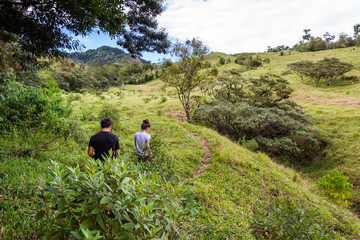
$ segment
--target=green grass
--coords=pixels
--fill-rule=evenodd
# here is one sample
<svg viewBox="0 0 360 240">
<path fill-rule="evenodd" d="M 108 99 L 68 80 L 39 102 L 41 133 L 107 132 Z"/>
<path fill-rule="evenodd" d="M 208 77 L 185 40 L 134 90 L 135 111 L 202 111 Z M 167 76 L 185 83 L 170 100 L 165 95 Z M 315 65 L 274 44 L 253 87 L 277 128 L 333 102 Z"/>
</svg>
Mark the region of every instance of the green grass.
<svg viewBox="0 0 360 240">
<path fill-rule="evenodd" d="M 298 167 L 298 170 L 305 173 L 314 180 L 334 170 L 342 171 L 345 175 L 349 177 L 351 182 L 354 186 L 352 193 L 352 200 L 353 204 L 351 207 L 355 212 L 360 212 L 360 185 L 357 179 L 360 173 L 360 138 L 359 134 L 360 126 L 359 116 L 360 100 L 360 47 L 338 49 L 315 52 L 311 52 L 301 53 L 293 51 L 286 51 L 284 57 L 277 53 L 257 53 L 252 55 L 262 58 L 270 58 L 270 64 L 263 63 L 263 66 L 243 74 L 247 77 L 257 77 L 269 73 L 281 75 L 289 81 L 294 90 L 291 99 L 302 106 L 307 113 L 311 116 L 316 127 L 322 131 L 330 143 L 326 150 L 326 156 L 318 161 L 314 162 L 311 166 L 304 166 Z M 303 60 L 319 61 L 326 57 L 334 57 L 354 65 L 355 69 L 345 75 L 358 77 L 358 81 L 342 81 L 338 79 L 329 87 L 324 83 L 317 87 L 313 81 L 306 79 L 302 82 L 296 74 L 282 75 L 288 70 L 287 65 L 291 63 Z M 220 71 L 229 70 L 232 68 L 240 68 L 234 62 L 220 67 Z"/>
<path fill-rule="evenodd" d="M 360 221 L 349 209 L 337 204 L 325 196 L 324 192 L 317 187 L 316 179 L 333 170 L 343 171 L 355 186 L 352 200 L 355 204 L 360 198 L 360 191 L 357 182 L 359 167 L 358 157 L 360 153 L 358 107 L 339 102 L 341 98 L 359 99 L 359 83 L 333 87 L 316 87 L 311 83 L 303 83 L 294 75 L 286 75 L 295 90 L 293 99 L 304 107 L 307 113 L 312 116 L 315 124 L 332 143 L 326 150 L 327 154 L 325 158 L 309 166 L 294 170 L 275 162 L 263 153 L 255 153 L 246 149 L 213 131 L 204 127 L 189 124 L 174 116 L 183 113 L 179 100 L 167 96 L 167 102 L 160 101 L 167 94 L 159 90 L 162 83 L 158 79 L 143 85 L 126 86 L 124 99 L 119 96 L 120 88 L 111 88 L 99 95 L 88 92 L 81 94 L 62 94 L 65 98 L 64 104 L 69 104 L 73 110 L 71 117 L 78 122 L 82 134 L 60 142 L 56 147 L 56 151 L 39 153 L 21 157 L 4 157 L 0 161 L 0 231 L 3 227 L 5 238 L 21 239 L 28 238 L 36 239 L 42 233 L 37 231 L 40 223 L 34 221 L 34 214 L 37 204 L 40 200 L 35 193 L 45 182 L 50 158 L 59 162 L 66 166 L 73 165 L 86 159 L 87 144 L 90 136 L 100 130 L 99 123 L 104 106 L 115 111 L 111 112 L 115 120 L 113 132 L 119 136 L 121 153 L 134 153 L 133 138 L 135 132 L 140 130 L 140 125 L 144 119 L 149 118 L 151 125 L 150 134 L 161 139 L 165 156 L 172 161 L 173 170 L 179 175 L 181 180 L 194 192 L 193 196 L 199 205 L 199 213 L 190 219 L 194 224 L 185 223 L 182 230 L 186 239 L 252 239 L 250 224 L 255 206 L 260 203 L 265 203 L 279 196 L 295 200 L 302 200 L 320 211 L 322 217 L 328 219 L 339 234 L 347 239 L 360 239 Z M 259 57 L 269 57 L 271 62 L 257 69 L 244 74 L 248 76 L 256 76 L 270 72 L 280 74 L 285 70 L 288 63 L 304 59 L 319 60 L 326 55 L 330 57 L 337 57 L 344 61 L 351 61 L 357 68 L 347 75 L 359 75 L 360 58 L 356 57 L 360 52 L 360 48 L 311 53 L 293 53 L 281 56 L 277 53 L 260 53 Z M 205 154 L 202 143 L 194 135 L 202 136 L 207 142 L 212 152 L 212 162 L 202 174 L 194 179 L 194 175 Z M 239 67 L 235 62 L 221 66 L 221 71 Z M 217 57 L 227 57 L 221 53 L 213 55 L 212 61 L 217 62 Z"/>
</svg>

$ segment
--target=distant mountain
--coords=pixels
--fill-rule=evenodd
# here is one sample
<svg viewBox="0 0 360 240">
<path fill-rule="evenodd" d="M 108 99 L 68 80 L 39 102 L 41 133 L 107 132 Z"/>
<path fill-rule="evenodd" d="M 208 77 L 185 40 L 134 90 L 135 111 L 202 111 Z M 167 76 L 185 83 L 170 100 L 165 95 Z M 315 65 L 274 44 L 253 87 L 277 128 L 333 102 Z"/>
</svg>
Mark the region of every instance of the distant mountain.
<svg viewBox="0 0 360 240">
<path fill-rule="evenodd" d="M 80 52 L 68 53 L 67 58 L 76 63 L 85 63 L 91 65 L 98 64 L 117 63 L 121 64 L 134 63 L 144 63 L 148 62 L 144 60 L 139 58 L 131 58 L 130 56 L 120 49 L 107 46 L 103 46 L 96 49 L 94 49 L 88 50 L 84 52 Z"/>
</svg>

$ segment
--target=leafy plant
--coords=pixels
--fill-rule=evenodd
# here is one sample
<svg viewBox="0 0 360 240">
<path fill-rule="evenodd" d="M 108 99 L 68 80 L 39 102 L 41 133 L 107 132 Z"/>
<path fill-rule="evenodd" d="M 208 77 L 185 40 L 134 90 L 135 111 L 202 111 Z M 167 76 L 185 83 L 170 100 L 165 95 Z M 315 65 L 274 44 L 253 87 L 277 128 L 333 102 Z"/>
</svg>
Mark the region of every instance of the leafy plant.
<svg viewBox="0 0 360 240">
<path fill-rule="evenodd" d="M 68 122 L 65 116 L 68 116 L 69 110 L 61 106 L 62 99 L 58 94 L 58 89 L 55 85 L 51 85 L 47 88 L 41 88 L 29 87 L 15 81 L 15 76 L 6 73 L 0 74 L 0 123 L 9 125 L 16 126 L 20 129 L 29 128 L 39 128 L 44 127 L 47 129 L 60 132 L 68 127 Z"/>
<path fill-rule="evenodd" d="M 118 108 L 115 104 L 114 104 L 107 103 L 102 106 L 102 109 L 99 114 L 99 119 L 106 118 L 110 118 L 115 121 L 118 121 L 120 118 L 120 112 Z"/>
<path fill-rule="evenodd" d="M 167 97 L 166 96 L 162 96 L 160 102 L 161 103 L 165 103 L 167 101 Z"/>
<path fill-rule="evenodd" d="M 254 139 L 258 146 L 253 145 L 252 147 L 271 154 L 274 156 L 289 156 L 294 160 L 299 162 L 310 161 L 320 154 L 325 145 L 322 140 L 316 129 L 312 128 L 311 121 L 298 105 L 293 102 L 287 100 L 293 91 L 286 80 L 278 76 L 272 75 L 268 75 L 248 80 L 244 79 L 238 72 L 233 70 L 225 73 L 225 76 L 221 76 L 216 80 L 210 83 L 202 92 L 213 98 L 213 101 L 199 106 L 194 112 L 194 119 L 211 127 L 237 141 L 245 137 L 244 141 L 250 141 Z"/>
<path fill-rule="evenodd" d="M 259 146 L 255 139 L 247 140 L 246 141 L 246 137 L 244 134 L 243 138 L 239 139 L 239 142 L 243 147 L 248 148 L 248 149 L 253 151 L 257 150 Z"/>
<path fill-rule="evenodd" d="M 329 174 L 320 178 L 319 177 L 318 184 L 319 186 L 324 189 L 329 196 L 334 199 L 339 203 L 343 204 L 347 206 L 350 204 L 349 199 L 351 198 L 351 194 L 350 192 L 353 186 L 352 184 L 348 182 L 348 177 L 344 176 L 342 172 L 336 171 L 334 171 Z"/>
<path fill-rule="evenodd" d="M 252 235 L 257 239 L 276 239 L 283 240 L 292 239 L 338 239 L 333 231 L 332 226 L 328 221 L 321 216 L 318 210 L 312 207 L 307 206 L 301 202 L 295 202 L 289 199 L 276 198 L 268 204 L 262 202 L 256 205 L 254 212 L 253 218 L 250 224 Z"/>
<path fill-rule="evenodd" d="M 107 239 L 140 239 L 159 238 L 163 239 L 174 238 L 179 234 L 176 224 L 186 212 L 181 203 L 185 200 L 182 196 L 185 191 L 184 187 L 180 184 L 175 185 L 166 181 L 156 173 L 149 172 L 140 164 L 136 165 L 127 159 L 126 155 L 121 159 L 108 159 L 105 164 L 100 164 L 92 159 L 85 160 L 83 168 L 79 166 L 63 168 L 57 162 L 53 162 L 51 177 L 44 189 L 44 203 L 40 205 L 41 209 L 36 216 L 37 220 L 43 217 L 53 222 L 53 227 L 48 230 L 47 237 L 54 236 L 69 238 L 71 234 L 77 237 L 88 234 L 105 237 Z"/>
</svg>

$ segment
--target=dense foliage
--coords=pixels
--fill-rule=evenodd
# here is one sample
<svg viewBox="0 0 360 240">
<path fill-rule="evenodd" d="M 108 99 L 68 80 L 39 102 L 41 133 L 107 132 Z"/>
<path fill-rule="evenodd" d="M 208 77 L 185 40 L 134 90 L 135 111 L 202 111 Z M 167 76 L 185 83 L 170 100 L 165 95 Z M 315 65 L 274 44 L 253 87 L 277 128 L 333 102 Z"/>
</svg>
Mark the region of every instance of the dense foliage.
<svg viewBox="0 0 360 240">
<path fill-rule="evenodd" d="M 252 235 L 257 239 L 279 239 L 283 240 L 290 239 L 336 239 L 340 238 L 335 233 L 330 223 L 325 219 L 323 217 L 316 208 L 310 207 L 301 202 L 295 202 L 289 199 L 276 198 L 268 204 L 261 203 L 259 202 L 255 208 L 254 217 L 251 223 Z"/>
<path fill-rule="evenodd" d="M 141 64 L 136 63 L 126 64 L 108 64 L 102 65 L 98 64 L 90 66 L 82 63 L 76 65 L 74 62 L 70 62 L 66 59 L 53 59 L 49 60 L 50 66 L 48 69 L 41 72 L 40 77 L 45 80 L 55 80 L 60 88 L 66 91 L 74 91 L 78 92 L 85 88 L 89 88 L 95 90 L 105 89 L 111 86 L 118 86 L 126 83 L 133 84 L 144 83 L 153 80 L 155 76 L 155 72 L 153 72 L 154 66 L 150 64 Z"/>
<path fill-rule="evenodd" d="M 79 49 L 79 42 L 73 39 L 68 32 L 78 35 L 86 35 L 90 33 L 94 30 L 102 31 L 108 34 L 112 38 L 119 38 L 118 44 L 126 49 L 133 55 L 138 55 L 143 51 L 156 51 L 162 54 L 169 45 L 164 29 L 158 29 L 156 18 L 163 10 L 163 0 L 152 1 L 144 0 L 140 1 L 128 0 L 124 1 L 120 0 L 111 1 L 99 0 L 95 1 L 91 0 L 85 0 L 80 2 L 75 0 L 67 1 L 52 0 L 50 1 L 36 0 L 22 1 L 10 0 L 0 1 L 0 39 L 6 41 L 12 38 L 27 52 L 32 53 L 36 55 L 59 54 L 61 49 Z"/>
<path fill-rule="evenodd" d="M 248 141 L 254 138 L 258 145 L 258 149 L 269 153 L 276 156 L 289 156 L 293 159 L 302 162 L 309 162 L 320 153 L 323 147 L 323 143 L 318 136 L 316 130 L 312 128 L 310 119 L 305 115 L 300 107 L 293 102 L 286 100 L 293 91 L 289 86 L 287 81 L 278 76 L 272 75 L 268 75 L 248 80 L 244 79 L 238 71 L 231 71 L 216 79 L 209 85 L 202 90 L 206 95 L 211 96 L 211 101 L 198 107 L 194 112 L 194 117 L 197 121 L 202 122 L 211 127 L 237 141 Z"/>
<path fill-rule="evenodd" d="M 45 216 L 45 220 L 53 223 L 46 236 L 51 237 L 56 236 L 62 239 L 67 239 L 72 235 L 82 240 L 83 236 L 101 236 L 107 239 L 150 239 L 154 238 L 161 239 L 175 238 L 180 233 L 176 224 L 187 212 L 183 207 L 182 202 L 186 200 L 183 196 L 184 188 L 180 185 L 175 186 L 172 182 L 167 182 L 156 173 L 150 172 L 143 166 L 127 160 L 126 156 L 122 159 L 108 159 L 105 164 L 98 165 L 98 163 L 91 159 L 86 160 L 83 167 L 78 166 L 65 168 L 60 167 L 58 163 L 54 162 L 51 178 L 45 188 L 44 203 L 39 206 L 42 210 L 36 215 L 38 220 Z"/>
<path fill-rule="evenodd" d="M 319 177 L 318 184 L 319 186 L 324 189 L 329 196 L 334 199 L 338 202 L 347 206 L 350 204 L 349 199 L 351 198 L 351 194 L 350 192 L 353 186 L 352 184 L 348 182 L 349 178 L 344 176 L 342 172 L 336 171 L 334 171 L 329 174 L 320 178 Z"/>
<path fill-rule="evenodd" d="M 352 64 L 343 62 L 336 58 L 325 58 L 317 62 L 307 61 L 301 61 L 293 63 L 288 65 L 289 69 L 301 77 L 302 82 L 304 76 L 308 77 L 313 80 L 316 84 L 318 86 L 322 79 L 325 81 L 327 86 L 330 86 L 333 81 L 344 74 L 352 70 L 354 67 Z"/>
<path fill-rule="evenodd" d="M 0 129 L 6 128 L 9 126 L 15 126 L 20 129 L 33 128 L 41 128 L 43 127 L 50 131 L 58 132 L 61 129 L 65 129 L 68 125 L 65 116 L 68 114 L 65 108 L 61 104 L 62 99 L 57 94 L 56 83 L 52 82 L 49 88 L 43 88 L 27 87 L 20 83 L 15 81 L 15 76 L 12 76 L 4 72 L 0 77 L 0 100 L 1 98 L 0 107 Z"/>
<path fill-rule="evenodd" d="M 250 55 L 248 54 L 242 54 L 235 59 L 235 63 L 240 64 L 238 65 L 244 66 L 244 70 L 247 70 L 256 69 L 256 68 L 261 66 L 262 64 L 262 60 L 259 58 L 258 57 L 254 58 Z"/>
</svg>

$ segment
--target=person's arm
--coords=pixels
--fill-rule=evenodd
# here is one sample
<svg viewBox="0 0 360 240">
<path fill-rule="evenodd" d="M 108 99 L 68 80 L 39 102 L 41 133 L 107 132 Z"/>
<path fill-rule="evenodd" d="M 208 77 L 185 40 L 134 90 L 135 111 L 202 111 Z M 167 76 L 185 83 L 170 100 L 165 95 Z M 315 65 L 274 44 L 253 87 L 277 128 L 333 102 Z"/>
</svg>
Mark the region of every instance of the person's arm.
<svg viewBox="0 0 360 240">
<path fill-rule="evenodd" d="M 118 137 L 117 137 L 115 145 L 115 156 L 116 158 L 120 156 L 120 152 L 119 141 Z"/>
<path fill-rule="evenodd" d="M 147 151 L 150 157 L 152 157 L 152 152 L 150 148 L 150 139 L 147 139 L 146 142 Z"/>
<path fill-rule="evenodd" d="M 92 146 L 89 146 L 88 149 L 88 154 L 91 158 L 95 158 L 94 149 Z"/>
</svg>

